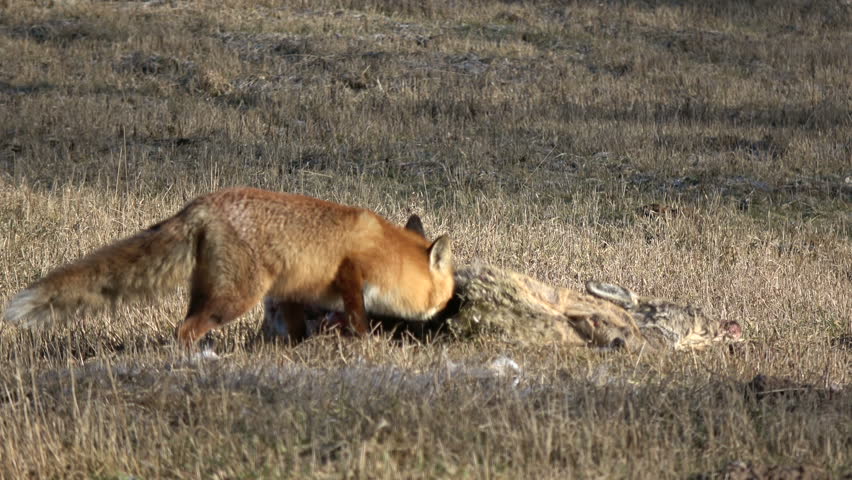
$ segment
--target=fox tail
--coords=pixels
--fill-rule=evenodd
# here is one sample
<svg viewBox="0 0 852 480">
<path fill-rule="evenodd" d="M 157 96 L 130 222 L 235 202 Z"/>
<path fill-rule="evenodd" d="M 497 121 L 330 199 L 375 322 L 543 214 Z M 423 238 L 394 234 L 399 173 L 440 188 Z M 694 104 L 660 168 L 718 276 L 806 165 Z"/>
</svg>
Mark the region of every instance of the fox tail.
<svg viewBox="0 0 852 480">
<path fill-rule="evenodd" d="M 3 315 L 4 321 L 26 327 L 31 327 L 50 320 L 57 314 L 69 313 L 82 308 L 92 309 L 120 301 L 152 296 L 167 289 L 186 284 L 195 262 L 197 240 L 200 229 L 189 224 L 178 214 L 132 236 L 103 247 L 76 261 L 58 268 L 16 295 L 9 302 Z"/>
</svg>

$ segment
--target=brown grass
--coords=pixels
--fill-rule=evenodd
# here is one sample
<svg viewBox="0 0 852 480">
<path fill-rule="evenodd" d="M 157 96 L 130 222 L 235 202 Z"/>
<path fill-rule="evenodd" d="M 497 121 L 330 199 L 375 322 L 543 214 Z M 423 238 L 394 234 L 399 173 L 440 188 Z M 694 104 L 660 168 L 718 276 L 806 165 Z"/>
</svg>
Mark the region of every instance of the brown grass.
<svg viewBox="0 0 852 480">
<path fill-rule="evenodd" d="M 296 347 L 246 347 L 260 319 L 259 310 L 218 335 L 219 361 L 188 361 L 170 342 L 174 324 L 184 315 L 184 299 L 175 293 L 156 306 L 131 306 L 31 333 L 0 326 L 0 478 L 267 478 L 272 477 L 451 478 L 707 478 L 737 459 L 757 465 L 805 465 L 819 476 L 852 475 L 852 139 L 851 7 L 847 1 L 585 2 L 415 1 L 207 2 L 5 2 L 0 20 L 0 299 L 5 300 L 53 267 L 172 213 L 191 197 L 222 186 L 242 184 L 303 193 L 366 206 L 400 222 L 411 212 L 421 213 L 430 232 L 451 232 L 460 263 L 482 260 L 578 289 L 589 278 L 621 284 L 641 293 L 692 302 L 724 320 L 740 320 L 748 340 L 740 349 L 650 356 L 511 345 L 489 338 L 421 344 L 384 337 L 361 339 L 316 338 Z M 746 384 L 759 372 L 800 385 L 758 399 Z M 485 368 L 502 354 L 516 360 L 523 372 L 502 377 Z M 670 208 L 671 214 L 644 216 L 650 202 Z"/>
</svg>

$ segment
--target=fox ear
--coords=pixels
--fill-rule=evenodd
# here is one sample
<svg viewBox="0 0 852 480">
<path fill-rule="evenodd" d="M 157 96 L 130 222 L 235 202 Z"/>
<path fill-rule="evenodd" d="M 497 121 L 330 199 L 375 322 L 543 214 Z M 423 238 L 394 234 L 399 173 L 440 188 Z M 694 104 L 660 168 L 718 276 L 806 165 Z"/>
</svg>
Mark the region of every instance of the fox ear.
<svg viewBox="0 0 852 480">
<path fill-rule="evenodd" d="M 424 229 L 420 217 L 417 215 L 411 215 L 406 223 L 404 228 L 408 230 L 412 231 L 426 238 L 425 230 Z"/>
<path fill-rule="evenodd" d="M 450 238 L 446 235 L 442 235 L 435 240 L 429 248 L 430 269 L 438 271 L 446 271 L 452 268 L 452 252 Z"/>
</svg>

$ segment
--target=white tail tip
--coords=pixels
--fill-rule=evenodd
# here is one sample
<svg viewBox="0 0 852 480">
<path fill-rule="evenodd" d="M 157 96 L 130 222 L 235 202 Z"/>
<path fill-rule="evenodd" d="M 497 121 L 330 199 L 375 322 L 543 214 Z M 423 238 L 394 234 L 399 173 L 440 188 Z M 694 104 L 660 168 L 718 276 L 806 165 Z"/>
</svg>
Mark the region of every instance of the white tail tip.
<svg viewBox="0 0 852 480">
<path fill-rule="evenodd" d="M 25 328 L 29 328 L 34 326 L 40 322 L 42 315 L 36 312 L 42 306 L 39 297 L 39 292 L 32 288 L 19 292 L 7 305 L 2 318 L 6 322 L 18 325 Z"/>
</svg>

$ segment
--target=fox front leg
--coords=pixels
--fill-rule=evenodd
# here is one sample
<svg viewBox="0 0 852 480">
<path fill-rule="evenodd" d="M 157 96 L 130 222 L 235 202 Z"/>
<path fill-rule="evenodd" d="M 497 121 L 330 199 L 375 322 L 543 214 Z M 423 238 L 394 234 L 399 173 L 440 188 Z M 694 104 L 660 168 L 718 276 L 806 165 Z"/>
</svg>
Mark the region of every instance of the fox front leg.
<svg viewBox="0 0 852 480">
<path fill-rule="evenodd" d="M 365 283 L 363 273 L 355 263 L 346 258 L 339 267 L 334 284 L 341 297 L 349 326 L 356 334 L 361 335 L 366 334 L 369 329 L 363 295 L 364 287 Z"/>
</svg>

